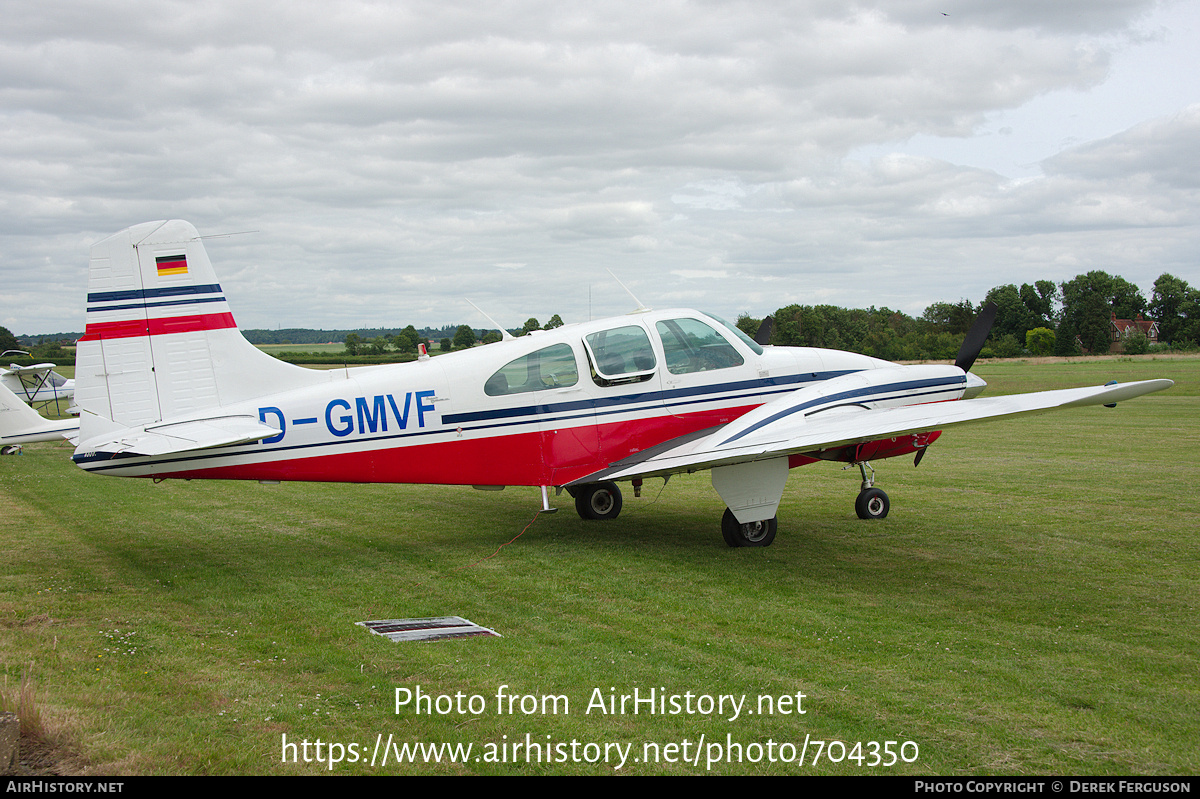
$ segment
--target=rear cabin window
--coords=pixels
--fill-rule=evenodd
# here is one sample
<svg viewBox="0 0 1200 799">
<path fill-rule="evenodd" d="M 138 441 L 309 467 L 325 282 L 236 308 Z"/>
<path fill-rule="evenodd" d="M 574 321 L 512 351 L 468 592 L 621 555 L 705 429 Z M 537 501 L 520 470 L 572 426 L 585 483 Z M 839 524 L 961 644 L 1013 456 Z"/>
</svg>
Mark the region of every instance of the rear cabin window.
<svg viewBox="0 0 1200 799">
<path fill-rule="evenodd" d="M 641 326 L 631 325 L 589 334 L 585 340 L 592 367 L 592 378 L 597 385 L 604 386 L 641 382 L 651 377 L 657 364 L 647 333 Z"/>
<path fill-rule="evenodd" d="M 495 373 L 485 382 L 484 391 L 489 397 L 539 391 L 575 385 L 578 381 L 578 371 L 574 354 L 570 346 L 566 344 L 556 344 L 534 352 L 510 362 Z"/>
<path fill-rule="evenodd" d="M 668 371 L 677 375 L 728 368 L 742 365 L 745 361 L 740 354 L 718 331 L 701 321 L 689 318 L 681 318 L 656 322 L 656 328 L 662 342 Z"/>
</svg>

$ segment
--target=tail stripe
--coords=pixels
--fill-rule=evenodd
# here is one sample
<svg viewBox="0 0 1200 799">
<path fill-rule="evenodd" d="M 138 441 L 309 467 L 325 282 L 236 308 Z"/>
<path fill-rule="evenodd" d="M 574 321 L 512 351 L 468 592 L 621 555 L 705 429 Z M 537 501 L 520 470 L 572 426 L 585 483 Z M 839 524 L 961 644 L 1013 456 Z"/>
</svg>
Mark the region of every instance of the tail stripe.
<svg viewBox="0 0 1200 799">
<path fill-rule="evenodd" d="M 225 301 L 225 297 L 222 295 L 208 298 L 176 300 L 157 302 L 150 302 L 136 303 L 124 305 L 102 306 L 89 307 L 89 312 L 117 311 L 158 307 L 166 307 L 193 304 L 217 302 Z"/>
<path fill-rule="evenodd" d="M 220 293 L 221 289 L 219 284 L 180 286 L 139 290 L 133 290 L 98 292 L 89 293 L 87 299 L 88 303 L 99 302 L 108 302 L 182 295 Z"/>
<path fill-rule="evenodd" d="M 127 338 L 236 328 L 236 323 L 231 313 L 210 314 L 161 318 L 157 319 L 120 321 L 87 324 L 85 335 L 79 341 L 90 341 L 104 339 Z"/>
</svg>

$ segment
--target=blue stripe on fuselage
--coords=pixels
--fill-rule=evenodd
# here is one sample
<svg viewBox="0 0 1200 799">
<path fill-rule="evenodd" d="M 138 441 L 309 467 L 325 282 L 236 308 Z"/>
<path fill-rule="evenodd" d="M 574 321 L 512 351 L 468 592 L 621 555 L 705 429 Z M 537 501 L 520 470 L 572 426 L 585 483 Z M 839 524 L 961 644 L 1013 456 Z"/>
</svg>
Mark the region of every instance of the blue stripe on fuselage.
<svg viewBox="0 0 1200 799">
<path fill-rule="evenodd" d="M 688 388 L 645 392 L 620 396 L 595 398 L 559 403 L 539 404 L 492 410 L 447 414 L 442 417 L 444 423 L 450 425 L 531 416 L 546 417 L 555 414 L 581 411 L 595 411 L 599 414 L 617 413 L 627 408 L 618 407 L 644 403 L 665 404 L 668 408 L 721 400 L 759 397 L 768 394 L 794 391 L 796 383 L 819 382 L 852 373 L 857 369 L 803 374 L 727 383 L 719 383 Z M 558 421 L 543 418 L 539 421 Z M 762 390 L 780 387 L 774 391 Z"/>
</svg>

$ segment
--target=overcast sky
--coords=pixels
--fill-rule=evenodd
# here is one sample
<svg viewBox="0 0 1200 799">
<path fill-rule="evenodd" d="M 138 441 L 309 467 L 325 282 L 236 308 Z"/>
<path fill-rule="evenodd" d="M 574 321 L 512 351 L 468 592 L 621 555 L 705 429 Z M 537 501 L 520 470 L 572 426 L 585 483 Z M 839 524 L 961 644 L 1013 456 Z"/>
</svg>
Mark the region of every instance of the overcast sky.
<svg viewBox="0 0 1200 799">
<path fill-rule="evenodd" d="M 1095 268 L 1121 275 L 1148 293 L 1162 271 L 1200 284 L 1200 0 L 863 0 L 720 2 L 487 2 L 191 0 L 0 0 L 0 324 L 19 334 L 82 330 L 89 245 L 126 226 L 154 219 L 186 218 L 208 237 L 207 247 L 240 327 L 491 326 L 462 299 L 468 297 L 508 328 L 558 313 L 568 322 L 627 312 L 636 306 L 605 269 L 610 269 L 647 305 L 761 316 L 789 303 L 892 307 L 917 315 L 932 301 L 979 300 L 995 284 L 1067 279 Z"/>
</svg>

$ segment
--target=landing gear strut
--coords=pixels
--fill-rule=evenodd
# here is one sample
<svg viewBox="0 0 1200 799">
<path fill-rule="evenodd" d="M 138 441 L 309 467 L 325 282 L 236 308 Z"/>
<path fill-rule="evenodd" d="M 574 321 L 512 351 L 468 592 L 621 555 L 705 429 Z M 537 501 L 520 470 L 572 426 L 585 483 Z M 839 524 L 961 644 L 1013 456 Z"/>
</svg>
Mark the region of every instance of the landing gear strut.
<svg viewBox="0 0 1200 799">
<path fill-rule="evenodd" d="M 743 524 L 738 522 L 731 510 L 727 508 L 723 515 L 721 525 L 723 538 L 729 547 L 763 547 L 770 546 L 776 536 L 777 528 L 777 516 L 767 520 L 755 521 Z"/>
<path fill-rule="evenodd" d="M 880 489 L 874 487 L 874 470 L 867 461 L 862 461 L 858 464 L 862 478 L 862 486 L 855 503 L 856 513 L 860 519 L 881 519 L 887 517 L 890 507 L 890 502 L 886 493 Z M 867 474 L 867 469 L 871 469 L 871 476 Z"/>
</svg>

